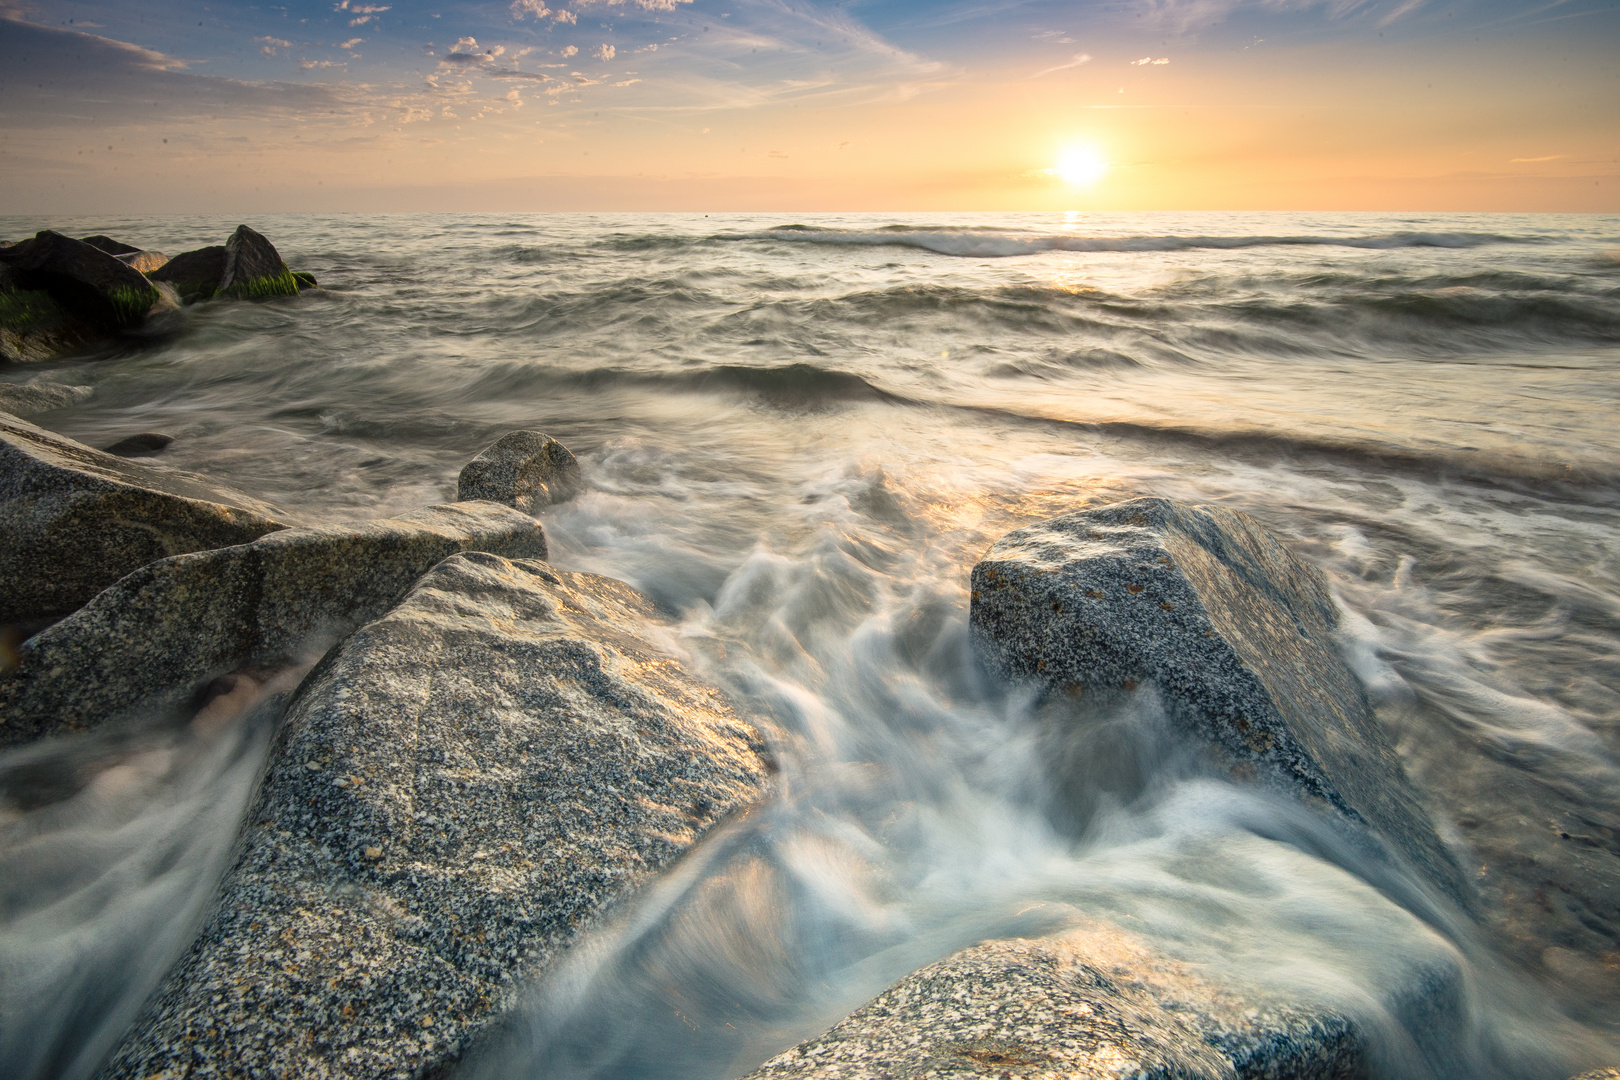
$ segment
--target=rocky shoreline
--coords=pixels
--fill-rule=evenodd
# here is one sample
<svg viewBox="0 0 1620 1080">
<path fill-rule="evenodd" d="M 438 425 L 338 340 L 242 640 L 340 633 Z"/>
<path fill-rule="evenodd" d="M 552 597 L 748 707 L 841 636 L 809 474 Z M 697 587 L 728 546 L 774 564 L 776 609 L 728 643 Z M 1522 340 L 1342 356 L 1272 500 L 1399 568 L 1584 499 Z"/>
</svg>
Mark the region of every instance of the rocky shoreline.
<svg viewBox="0 0 1620 1080">
<path fill-rule="evenodd" d="M 49 229 L 21 242 L 0 242 L 0 362 L 20 363 L 49 360 L 142 328 L 163 311 L 211 299 L 266 299 L 293 295 L 318 286 L 314 275 L 289 269 L 272 243 L 250 227 L 241 224 L 225 242 L 173 256 L 144 251 L 101 234 L 75 239 Z"/>
<path fill-rule="evenodd" d="M 206 733 L 242 724 L 268 725 L 269 761 L 209 917 L 96 1074 L 105 1077 L 442 1077 L 492 1033 L 529 981 L 718 825 L 771 796 L 770 734 L 663 648 L 664 620 L 648 598 L 618 580 L 552 568 L 539 511 L 582 490 L 580 465 L 563 445 L 536 431 L 511 432 L 468 462 L 454 501 L 386 520 L 317 528 L 205 478 L 132 458 L 161 448 L 157 435 L 110 454 L 0 412 L 0 626 L 0 748 L 136 725 Z M 1467 910 L 1472 891 L 1331 641 L 1337 615 L 1323 575 L 1245 514 L 1140 498 L 1057 518 L 1004 536 L 972 570 L 971 632 L 985 669 L 1042 700 L 1100 708 L 1134 694 L 1152 694 L 1205 769 L 1299 803 L 1365 854 L 1364 875 L 1411 883 L 1408 907 Z M 1126 930 L 1076 915 L 1068 928 L 1041 939 L 987 941 L 915 972 L 830 1029 L 769 1061 L 750 1077 L 1352 1077 L 1372 1070 L 1375 1038 L 1356 1017 L 1310 1001 L 1277 1002 L 1166 957 Z M 0 250 L 1 349 L 10 361 L 36 359 L 135 327 L 166 304 L 295 294 L 315 281 L 289 271 L 268 241 L 243 225 L 224 245 L 166 259 L 98 236 L 76 241 L 50 232 Z M 1383 1008 L 1419 1040 L 1466 1012 L 1465 972 L 1443 951 L 1415 950 Z M 25 778 L 0 776 L 0 801 L 38 803 Z M 1079 736 L 1068 708 L 1050 710 L 1054 747 Z M 94 777 L 79 777 L 52 796 L 66 799 Z"/>
</svg>

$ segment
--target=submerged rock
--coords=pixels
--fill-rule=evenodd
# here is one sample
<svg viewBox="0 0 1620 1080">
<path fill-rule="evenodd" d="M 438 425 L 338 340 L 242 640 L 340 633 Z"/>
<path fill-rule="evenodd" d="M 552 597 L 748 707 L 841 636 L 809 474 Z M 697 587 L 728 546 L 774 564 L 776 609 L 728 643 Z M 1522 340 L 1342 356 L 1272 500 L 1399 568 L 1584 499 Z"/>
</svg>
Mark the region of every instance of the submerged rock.
<svg viewBox="0 0 1620 1080">
<path fill-rule="evenodd" d="M 14 416 L 25 416 L 67 407 L 90 398 L 94 393 L 93 387 L 62 384 L 41 376 L 37 376 L 23 383 L 0 383 L 0 413 L 8 413 Z"/>
<path fill-rule="evenodd" d="M 314 275 L 305 271 L 292 271 L 292 275 L 301 290 L 319 287 L 318 282 Z"/>
<path fill-rule="evenodd" d="M 225 273 L 226 248 L 219 244 L 179 254 L 148 275 L 151 281 L 168 284 L 175 288 L 182 302 L 188 304 L 210 299 L 217 293 Z"/>
<path fill-rule="evenodd" d="M 144 702 L 168 701 L 163 695 L 188 695 L 214 676 L 250 665 L 285 667 L 307 652 L 318 653 L 356 626 L 385 612 L 432 566 L 453 553 L 480 550 L 518 557 L 545 557 L 545 534 L 536 520 L 509 508 L 479 502 L 434 506 L 399 518 L 324 527 L 285 529 L 239 545 L 167 558 L 141 566 L 95 596 L 85 607 L 22 643 L 16 668 L 0 679 L 0 746 L 97 726 Z"/>
<path fill-rule="evenodd" d="M 1244 514 L 1224 508 L 1185 506 L 1160 498 L 1145 498 L 1068 515 L 1013 532 L 996 543 L 972 572 L 971 626 L 977 648 L 995 672 L 1014 681 L 1026 680 L 1105 702 L 1151 681 L 1179 729 L 1200 738 L 1234 776 L 1269 783 L 1376 831 L 1394 850 L 1457 899 L 1468 896 L 1468 886 L 1449 851 L 1437 836 L 1392 748 L 1372 717 L 1363 689 L 1332 646 L 1337 615 L 1323 575 L 1293 555 L 1281 541 Z"/>
<path fill-rule="evenodd" d="M 298 284 L 274 246 L 268 239 L 246 225 L 239 225 L 226 242 L 223 275 L 219 280 L 218 291 L 221 295 L 238 298 L 260 299 L 286 295 L 295 296 L 298 292 Z"/>
<path fill-rule="evenodd" d="M 0 256 L 15 274 L 17 289 L 45 291 L 69 317 L 108 333 L 139 326 L 162 298 L 141 273 L 102 250 L 50 230 L 43 230 L 33 238 L 6 249 Z"/>
<path fill-rule="evenodd" d="M 687 849 L 720 818 L 760 798 L 768 772 L 758 735 L 721 697 L 647 640 L 654 605 L 627 585 L 594 575 L 556 572 L 543 564 L 469 553 L 440 562 L 390 613 L 355 632 L 309 676 L 284 724 L 278 753 L 245 830 L 241 855 L 223 883 L 218 910 L 101 1074 L 105 1078 L 218 1075 L 371 1078 L 442 1075 L 468 1041 L 511 1004 L 517 976 L 543 967 L 602 913 Z"/>
<path fill-rule="evenodd" d="M 576 494 L 580 485 L 580 472 L 577 458 L 558 441 L 536 431 L 514 431 L 502 437 L 466 465 L 459 475 L 457 497 L 461 500 L 479 499 L 502 503 L 530 513 L 544 506 L 565 501 Z"/>
<path fill-rule="evenodd" d="M 1104 1080 L 1146 1077 L 1185 1080 L 1235 1080 L 1239 1077 L 1332 1080 L 1367 1075 L 1370 1064 L 1366 1033 L 1350 1018 L 1332 1009 L 1276 1000 L 1215 982 L 1195 967 L 1160 956 L 1139 940 L 1109 926 L 1090 926 L 1051 938 L 999 940 L 977 945 L 911 975 L 824 1033 L 766 1062 L 745 1080 L 895 1080 L 922 1076 L 944 1080 L 995 1077 Z M 1404 989 L 1422 999 L 1406 1005 L 1391 999 L 1396 1018 L 1419 1022 L 1438 1008 L 1456 1007 L 1462 972 L 1454 963 L 1411 963 Z"/>
<path fill-rule="evenodd" d="M 128 436 L 104 448 L 105 452 L 116 456 L 127 457 L 147 456 L 161 452 L 174 442 L 174 437 L 161 433 L 147 432 Z"/>
<path fill-rule="evenodd" d="M 0 623 L 53 618 L 67 614 L 128 573 L 152 561 L 177 554 L 244 543 L 286 526 L 275 509 L 194 475 L 153 465 L 137 464 L 91 448 L 11 416 L 0 414 L 0 581 Z"/>
</svg>

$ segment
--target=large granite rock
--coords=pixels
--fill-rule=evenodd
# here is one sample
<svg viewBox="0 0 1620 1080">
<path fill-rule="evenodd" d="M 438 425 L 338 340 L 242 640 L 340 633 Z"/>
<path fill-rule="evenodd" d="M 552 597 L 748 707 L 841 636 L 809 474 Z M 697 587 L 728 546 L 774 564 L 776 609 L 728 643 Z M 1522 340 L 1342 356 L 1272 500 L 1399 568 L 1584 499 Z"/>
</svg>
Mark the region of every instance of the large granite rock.
<svg viewBox="0 0 1620 1080">
<path fill-rule="evenodd" d="M 140 326 L 151 309 L 163 301 L 161 295 L 140 272 L 99 248 L 50 230 L 43 230 L 31 239 L 7 248 L 0 256 L 16 275 L 18 289 L 46 291 L 61 309 L 76 319 L 109 333 Z"/>
<path fill-rule="evenodd" d="M 1161 956 L 1143 942 L 1110 926 L 1092 925 L 1050 938 L 992 941 L 976 946 L 914 973 L 821 1035 L 766 1062 L 745 1080 L 897 1080 L 916 1077 L 950 1080 L 991 1077 L 1049 1080 L 1237 1080 L 1346 1080 L 1367 1075 L 1373 1064 L 1366 1030 L 1336 1009 L 1277 998 L 1215 981 L 1199 968 Z M 1389 1018 L 1419 1023 L 1439 1010 L 1455 1023 L 1462 982 L 1460 966 L 1427 958 L 1409 966 L 1406 1001 L 1380 1002 Z"/>
<path fill-rule="evenodd" d="M 652 602 L 623 583 L 593 575 L 556 572 L 541 563 L 471 553 L 442 561 L 390 613 L 355 632 L 310 675 L 284 723 L 282 737 L 215 915 L 101 1074 L 104 1078 L 219 1077 L 381 1078 L 441 1075 L 465 1044 L 513 1001 L 516 976 L 543 967 L 604 911 L 690 847 L 716 820 L 760 798 L 769 772 L 757 734 L 720 696 L 647 640 Z"/>
<path fill-rule="evenodd" d="M 148 274 L 150 280 L 174 287 L 182 302 L 188 304 L 212 298 L 219 290 L 226 269 L 226 248 L 218 244 L 179 254 Z"/>
<path fill-rule="evenodd" d="M 386 612 L 431 566 L 459 551 L 488 551 L 515 557 L 543 558 L 547 551 L 541 525 L 529 516 L 488 502 L 434 506 L 399 518 L 326 527 L 286 529 L 245 544 L 165 558 L 140 567 L 98 594 L 88 605 L 24 642 L 15 669 L 0 677 L 0 746 L 96 726 L 145 701 L 154 713 L 165 695 L 186 695 L 222 673 L 250 665 L 283 667 L 305 655 L 318 654 L 354 627 Z"/>
<path fill-rule="evenodd" d="M 8 415 L 0 413 L 0 581 L 0 624 L 55 618 L 75 610 L 113 582 L 148 562 L 177 554 L 244 543 L 285 526 L 278 512 L 262 503 L 188 473 L 132 462 L 91 448 Z"/>
<path fill-rule="evenodd" d="M 1144 498 L 1064 516 L 1008 534 L 994 545 L 972 572 L 971 626 L 977 649 L 993 670 L 1006 679 L 1036 683 L 1104 704 L 1151 681 L 1178 728 L 1200 740 L 1231 774 L 1289 791 L 1357 826 L 1370 826 L 1394 851 L 1458 900 L 1468 896 L 1467 883 L 1421 806 L 1388 740 L 1376 725 L 1362 688 L 1332 646 L 1337 613 L 1323 576 L 1245 514 L 1223 508 L 1186 506 L 1157 498 Z"/>
<path fill-rule="evenodd" d="M 298 283 L 271 242 L 259 233 L 245 225 L 239 225 L 226 242 L 223 275 L 219 282 L 218 290 L 221 295 L 238 298 L 259 299 L 281 296 L 296 296 L 299 290 Z"/>
<path fill-rule="evenodd" d="M 502 503 L 530 513 L 544 506 L 565 501 L 577 493 L 580 485 L 580 470 L 576 457 L 558 441 L 536 431 L 514 431 L 502 437 L 465 466 L 459 475 L 457 496 L 459 500 L 481 499 Z"/>
</svg>

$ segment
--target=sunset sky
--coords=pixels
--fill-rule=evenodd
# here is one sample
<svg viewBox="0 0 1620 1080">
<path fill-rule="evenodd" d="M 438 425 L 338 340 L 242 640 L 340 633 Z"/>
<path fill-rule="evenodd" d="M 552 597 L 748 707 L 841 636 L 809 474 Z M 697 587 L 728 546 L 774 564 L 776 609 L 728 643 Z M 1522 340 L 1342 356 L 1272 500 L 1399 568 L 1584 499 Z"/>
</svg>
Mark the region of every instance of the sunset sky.
<svg viewBox="0 0 1620 1080">
<path fill-rule="evenodd" d="M 334 210 L 747 210 L 1340 209 L 1620 211 L 1620 4 L 1615 0 L 1121 0 L 1105 3 L 998 0 L 787 2 L 780 0 L 573 0 L 230 3 L 213 0 L 0 1 L 0 213 Z"/>
</svg>

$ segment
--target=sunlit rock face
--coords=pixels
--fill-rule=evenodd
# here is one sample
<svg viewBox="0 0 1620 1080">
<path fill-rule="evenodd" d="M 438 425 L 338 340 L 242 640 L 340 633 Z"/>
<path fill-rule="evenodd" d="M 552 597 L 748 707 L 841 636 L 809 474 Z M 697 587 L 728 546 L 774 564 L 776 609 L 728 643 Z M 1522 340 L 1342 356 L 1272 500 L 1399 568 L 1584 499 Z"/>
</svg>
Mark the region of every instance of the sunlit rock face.
<svg viewBox="0 0 1620 1080">
<path fill-rule="evenodd" d="M 445 557 L 464 551 L 488 551 L 517 558 L 542 558 L 547 553 L 543 528 L 532 517 L 494 503 L 476 502 L 435 506 L 393 519 L 278 531 L 250 543 L 161 559 L 130 572 L 75 613 L 24 642 L 16 668 L 0 678 L 0 745 L 97 726 L 161 695 L 188 694 L 214 676 L 248 665 L 282 666 L 321 651 L 353 628 L 386 612 L 425 573 Z"/>
<path fill-rule="evenodd" d="M 361 1078 L 438 1074 L 515 996 L 515 977 L 542 967 L 602 912 L 688 848 L 718 819 L 759 799 L 769 772 L 758 734 L 720 695 L 651 643 L 653 604 L 627 585 L 594 575 L 557 572 L 539 562 L 468 553 L 438 564 L 390 613 L 355 632 L 313 672 L 288 715 L 259 801 L 248 817 L 241 856 L 225 880 L 219 909 L 104 1071 L 102 1076 L 221 1075 Z"/>
<path fill-rule="evenodd" d="M 1366 1029 L 1345 1011 L 1310 1001 L 1291 1000 L 1211 976 L 1206 968 L 1167 957 L 1140 938 L 1107 924 L 1089 923 L 1050 938 L 994 940 L 965 950 L 910 975 L 827 1031 L 769 1060 L 745 1080 L 892 1080 L 924 1076 L 947 1080 L 994 1077 L 1028 1080 L 1121 1080 L 1144 1077 L 1190 1080 L 1235 1080 L 1239 1077 L 1329 1080 L 1366 1075 L 1376 1061 Z M 1381 1008 L 1395 1021 L 1411 1024 L 1457 1013 L 1463 974 L 1452 953 L 1432 947 L 1415 949 Z"/>
<path fill-rule="evenodd" d="M 1451 854 L 1438 838 L 1387 739 L 1376 725 L 1363 690 L 1334 649 L 1335 608 L 1323 576 L 1247 515 L 1220 507 L 1183 506 L 1160 498 L 1143 498 L 1059 517 L 1009 534 L 994 545 L 972 572 L 972 632 L 982 658 L 1003 679 L 1026 681 L 1088 701 L 1106 703 L 1152 683 L 1177 727 L 1207 745 L 1215 762 L 1238 779 L 1255 780 L 1296 794 L 1359 829 L 1368 825 L 1402 858 L 1457 899 L 1467 896 L 1467 886 Z"/>
<path fill-rule="evenodd" d="M 127 461 L 0 413 L 0 581 L 0 623 L 60 617 L 81 606 L 101 590 L 147 562 L 179 554 L 244 543 L 286 526 L 278 510 L 190 473 Z"/>
</svg>

